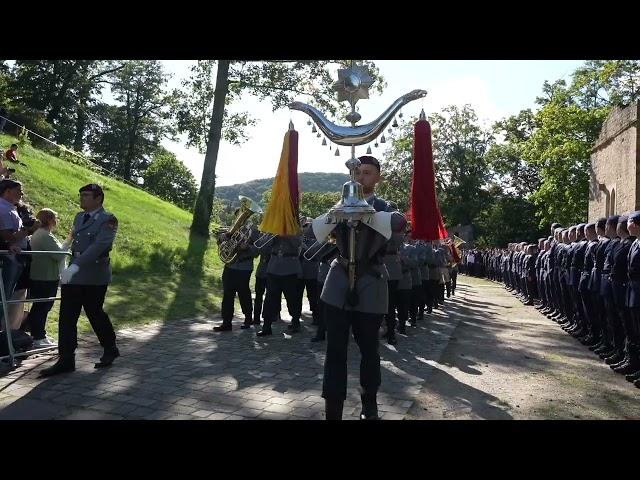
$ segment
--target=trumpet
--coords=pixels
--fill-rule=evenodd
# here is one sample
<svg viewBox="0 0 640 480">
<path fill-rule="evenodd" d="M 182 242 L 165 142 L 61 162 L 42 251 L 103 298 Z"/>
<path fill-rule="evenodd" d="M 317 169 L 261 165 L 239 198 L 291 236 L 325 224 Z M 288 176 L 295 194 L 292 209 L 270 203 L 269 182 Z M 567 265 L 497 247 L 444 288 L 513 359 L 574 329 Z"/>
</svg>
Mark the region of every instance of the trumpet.
<svg viewBox="0 0 640 480">
<path fill-rule="evenodd" d="M 277 235 L 269 233 L 263 233 L 253 244 L 256 248 L 261 249 L 265 247 L 269 244 L 275 239 Z"/>
</svg>

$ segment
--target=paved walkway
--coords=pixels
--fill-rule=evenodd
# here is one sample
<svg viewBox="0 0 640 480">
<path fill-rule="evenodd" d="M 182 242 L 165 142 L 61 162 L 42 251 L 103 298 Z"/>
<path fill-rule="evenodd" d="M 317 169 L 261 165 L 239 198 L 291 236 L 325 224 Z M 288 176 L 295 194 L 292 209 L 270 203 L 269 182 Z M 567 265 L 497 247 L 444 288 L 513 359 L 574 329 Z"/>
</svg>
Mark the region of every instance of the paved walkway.
<svg viewBox="0 0 640 480">
<path fill-rule="evenodd" d="M 103 352 L 92 334 L 82 339 L 76 357 L 76 372 L 45 379 L 36 378 L 41 369 L 51 364 L 52 356 L 46 355 L 25 359 L 20 367 L 0 378 L 0 419 L 295 419 L 324 419 L 324 401 L 320 396 L 326 343 L 313 343 L 309 341 L 315 331 L 308 311 L 303 317 L 303 331 L 293 336 L 285 333 L 288 319 L 275 323 L 273 337 L 256 338 L 254 330 L 240 330 L 240 319 L 234 321 L 233 332 L 213 333 L 212 326 L 220 321 L 219 317 L 190 319 L 121 330 L 118 334 L 121 357 L 108 369 L 95 370 L 93 365 Z M 423 362 L 424 358 L 437 361 L 458 321 L 444 309 L 409 330 L 408 336 L 399 335 L 399 344 L 394 347 L 381 340 L 382 386 L 377 398 L 382 419 L 396 420 L 405 418 L 433 367 Z M 354 341 L 350 341 L 348 395 L 343 418 L 356 420 L 361 410 L 358 390 L 359 353 Z M 469 287 L 460 285 L 455 302 L 464 300 Z"/>
<path fill-rule="evenodd" d="M 241 330 L 237 319 L 232 332 L 214 333 L 211 326 L 220 322 L 219 317 L 190 319 L 121 330 L 118 334 L 121 356 L 109 369 L 95 370 L 93 365 L 103 352 L 91 334 L 80 341 L 76 372 L 47 379 L 36 378 L 40 370 L 52 362 L 51 354 L 25 359 L 19 368 L 0 377 L 0 419 L 323 419 L 325 402 L 320 398 L 325 344 L 309 342 L 315 330 L 308 314 L 304 316 L 303 331 L 292 336 L 286 333 L 287 318 L 275 324 L 273 337 L 257 338 L 254 330 Z M 640 390 L 610 370 L 599 358 L 532 307 L 526 307 L 496 283 L 461 276 L 456 298 L 446 302 L 445 309 L 429 316 L 392 347 L 381 341 L 382 384 L 378 399 L 382 419 L 640 419 Z M 349 352 L 349 384 L 344 419 L 356 419 L 361 407 L 358 391 L 359 352 L 353 340 Z"/>
</svg>

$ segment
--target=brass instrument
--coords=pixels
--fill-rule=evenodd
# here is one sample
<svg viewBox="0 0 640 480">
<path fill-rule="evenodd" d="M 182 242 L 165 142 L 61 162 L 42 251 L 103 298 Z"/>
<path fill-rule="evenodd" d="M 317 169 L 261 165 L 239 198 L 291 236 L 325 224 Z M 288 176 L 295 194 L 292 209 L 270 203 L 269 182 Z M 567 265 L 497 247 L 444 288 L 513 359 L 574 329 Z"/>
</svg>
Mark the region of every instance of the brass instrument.
<svg viewBox="0 0 640 480">
<path fill-rule="evenodd" d="M 256 213 L 261 214 L 262 209 L 256 202 L 245 196 L 239 195 L 239 199 L 241 203 L 238 216 L 229 230 L 226 234 L 226 238 L 219 241 L 218 252 L 220 259 L 226 264 L 234 262 L 238 256 L 240 247 L 247 244 L 251 236 L 251 230 L 253 225 L 251 222 L 246 223 L 250 216 Z"/>
<path fill-rule="evenodd" d="M 317 241 L 312 244 L 303 254 L 304 259 L 311 261 L 322 252 L 323 253 L 327 252 L 329 248 L 335 247 L 336 243 L 336 239 L 332 236 L 322 242 Z M 312 256 L 307 256 L 308 252 L 312 252 Z"/>
<path fill-rule="evenodd" d="M 454 242 L 453 242 L 455 247 L 458 248 L 459 248 L 461 244 L 468 243 L 462 239 L 454 234 L 453 236 L 454 238 Z"/>
<path fill-rule="evenodd" d="M 277 236 L 277 235 L 270 233 L 263 233 L 253 244 L 256 248 L 261 249 L 265 247 L 274 240 Z"/>
</svg>

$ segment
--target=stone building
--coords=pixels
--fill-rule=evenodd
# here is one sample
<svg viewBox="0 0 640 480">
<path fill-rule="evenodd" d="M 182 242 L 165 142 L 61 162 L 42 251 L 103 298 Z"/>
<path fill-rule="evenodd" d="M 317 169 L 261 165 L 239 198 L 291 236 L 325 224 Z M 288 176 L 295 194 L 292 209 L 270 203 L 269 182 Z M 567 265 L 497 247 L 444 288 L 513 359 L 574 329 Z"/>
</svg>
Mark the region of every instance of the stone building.
<svg viewBox="0 0 640 480">
<path fill-rule="evenodd" d="M 591 159 L 588 218 L 591 223 L 601 217 L 637 210 L 640 210 L 640 190 L 639 186 L 640 174 L 640 137 L 638 133 L 638 122 L 640 107 L 640 102 L 623 108 L 615 107 L 604 122 L 597 141 L 592 150 Z"/>
</svg>

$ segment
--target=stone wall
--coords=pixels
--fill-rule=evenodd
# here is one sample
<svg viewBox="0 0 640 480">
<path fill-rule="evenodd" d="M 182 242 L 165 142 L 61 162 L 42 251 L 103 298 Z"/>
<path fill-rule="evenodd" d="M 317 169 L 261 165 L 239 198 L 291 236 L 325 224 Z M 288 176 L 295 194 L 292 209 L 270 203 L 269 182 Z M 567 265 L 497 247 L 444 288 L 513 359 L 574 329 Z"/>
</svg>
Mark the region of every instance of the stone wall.
<svg viewBox="0 0 640 480">
<path fill-rule="evenodd" d="M 592 150 L 589 193 L 589 221 L 594 221 L 601 217 L 640 209 L 640 198 L 639 179 L 640 171 L 638 167 L 640 147 L 640 139 L 638 135 L 638 115 L 640 108 L 640 102 L 624 108 L 618 107 L 613 109 L 604 123 L 596 143 Z"/>
</svg>

